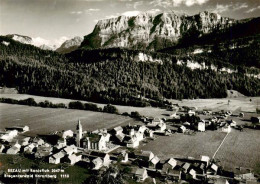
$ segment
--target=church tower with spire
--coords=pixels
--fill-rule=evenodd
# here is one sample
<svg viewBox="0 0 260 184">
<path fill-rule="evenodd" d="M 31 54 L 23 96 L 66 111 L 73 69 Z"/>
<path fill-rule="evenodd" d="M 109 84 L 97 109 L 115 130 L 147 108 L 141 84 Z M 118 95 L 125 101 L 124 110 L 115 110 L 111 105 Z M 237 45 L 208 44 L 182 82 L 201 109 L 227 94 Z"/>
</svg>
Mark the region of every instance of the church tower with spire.
<svg viewBox="0 0 260 184">
<path fill-rule="evenodd" d="M 77 147 L 80 147 L 80 142 L 82 138 L 82 126 L 80 120 L 78 120 L 78 123 L 76 129 L 76 136 L 77 134 L 76 139 Z"/>
</svg>

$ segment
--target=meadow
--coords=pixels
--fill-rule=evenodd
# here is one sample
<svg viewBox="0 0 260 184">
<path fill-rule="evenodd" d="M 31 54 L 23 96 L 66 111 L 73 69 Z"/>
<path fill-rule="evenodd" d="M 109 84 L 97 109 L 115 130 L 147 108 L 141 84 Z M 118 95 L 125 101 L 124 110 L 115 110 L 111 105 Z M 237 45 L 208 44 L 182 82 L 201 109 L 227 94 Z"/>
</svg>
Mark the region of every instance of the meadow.
<svg viewBox="0 0 260 184">
<path fill-rule="evenodd" d="M 197 107 L 198 110 L 202 110 L 204 109 L 216 111 L 219 110 L 228 110 L 235 111 L 240 110 L 244 112 L 256 112 L 257 106 L 260 110 L 260 97 L 239 97 L 237 98 L 231 98 L 209 99 L 195 99 L 193 100 L 189 99 L 177 100 L 170 100 L 173 104 L 177 104 L 180 106 Z M 150 117 L 161 117 L 169 118 L 171 112 L 161 108 L 149 107 L 139 107 L 127 106 L 115 105 L 120 113 L 128 112 L 129 114 L 134 111 L 138 111 L 142 115 Z M 76 100 L 59 98 L 49 97 L 38 96 L 25 94 L 0 94 L 0 98 L 10 98 L 14 99 L 19 100 L 30 98 L 34 98 L 37 103 L 47 100 L 55 104 L 59 103 L 63 103 L 68 106 L 69 102 Z M 99 107 L 103 107 L 107 104 L 94 103 Z M 89 101 L 87 101 L 80 101 L 85 103 Z M 230 101 L 228 105 L 228 100 Z"/>
<path fill-rule="evenodd" d="M 0 103 L 0 129 L 7 127 L 18 125 L 27 125 L 30 127 L 30 131 L 26 133 L 26 135 L 33 136 L 39 134 L 47 134 L 51 132 L 72 129 L 70 130 L 75 131 L 77 122 L 80 119 L 82 125 L 84 130 L 91 131 L 98 129 L 105 128 L 113 128 L 120 125 L 123 125 L 141 123 L 136 121 L 129 117 L 118 115 L 106 113 L 88 111 L 67 109 L 57 109 L 26 106 Z"/>
<path fill-rule="evenodd" d="M 172 157 L 182 158 L 193 157 L 196 159 L 200 159 L 201 155 L 206 155 L 212 158 L 212 157 L 218 148 L 224 138 L 227 135 L 219 130 L 218 131 L 214 131 L 198 132 L 194 135 L 186 135 L 178 133 L 172 135 L 167 137 L 165 136 L 160 136 L 155 140 L 147 144 L 139 149 L 146 150 L 150 150 L 155 153 L 158 157 L 162 159 L 166 159 Z M 216 154 L 215 159 L 223 167 L 228 170 L 232 170 L 236 173 L 239 173 L 238 169 L 239 167 L 255 169 L 260 162 L 260 135 L 258 130 L 249 129 L 245 128 L 243 132 L 233 129 L 228 135 L 224 142 Z"/>
</svg>

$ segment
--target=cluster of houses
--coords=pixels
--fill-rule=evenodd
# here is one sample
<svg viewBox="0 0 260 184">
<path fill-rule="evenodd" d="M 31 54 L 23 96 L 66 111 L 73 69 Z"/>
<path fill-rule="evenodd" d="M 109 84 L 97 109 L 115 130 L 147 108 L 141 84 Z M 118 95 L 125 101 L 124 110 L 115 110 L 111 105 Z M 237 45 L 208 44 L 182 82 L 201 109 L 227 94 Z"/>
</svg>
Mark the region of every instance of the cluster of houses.
<svg viewBox="0 0 260 184">
<path fill-rule="evenodd" d="M 91 169 L 96 172 L 100 171 L 103 168 L 108 168 L 111 164 L 120 162 L 131 167 L 131 171 L 130 175 L 138 181 L 141 182 L 149 178 L 159 178 L 165 181 L 170 182 L 185 180 L 192 180 L 196 182 L 208 179 L 212 176 L 212 181 L 216 180 L 215 176 L 220 174 L 218 165 L 207 156 L 203 156 L 199 159 L 195 159 L 190 157 L 186 158 L 170 158 L 166 160 L 161 159 L 150 151 L 138 151 L 133 148 L 138 148 L 141 142 L 147 139 L 153 140 L 155 134 L 164 135 L 169 135 L 174 131 L 167 129 L 165 119 L 142 117 L 144 125 L 136 125 L 118 126 L 110 130 L 105 129 L 101 129 L 89 132 L 83 130 L 80 120 L 77 123 L 75 132 L 68 130 L 53 133 L 57 138 L 55 144 L 52 144 L 40 137 L 19 137 L 20 134 L 30 130 L 28 126 L 20 127 L 12 127 L 8 128 L 4 131 L 0 132 L 0 153 L 13 154 L 23 153 L 36 159 L 40 159 L 52 164 L 66 163 L 73 165 L 79 162 L 83 163 L 86 167 Z M 232 127 L 237 127 L 236 121 L 226 121 L 226 117 L 230 116 L 232 112 L 225 112 L 224 114 L 210 119 L 197 122 L 196 127 L 197 131 L 204 132 L 211 123 L 215 123 L 220 127 L 223 132 L 230 132 Z M 184 133 L 190 128 L 190 122 L 184 122 L 179 126 L 178 131 Z M 194 110 L 189 110 L 187 113 L 190 117 L 196 114 Z M 225 184 L 230 182 L 221 176 L 217 178 L 224 181 Z M 177 116 L 175 111 L 174 119 Z"/>
</svg>

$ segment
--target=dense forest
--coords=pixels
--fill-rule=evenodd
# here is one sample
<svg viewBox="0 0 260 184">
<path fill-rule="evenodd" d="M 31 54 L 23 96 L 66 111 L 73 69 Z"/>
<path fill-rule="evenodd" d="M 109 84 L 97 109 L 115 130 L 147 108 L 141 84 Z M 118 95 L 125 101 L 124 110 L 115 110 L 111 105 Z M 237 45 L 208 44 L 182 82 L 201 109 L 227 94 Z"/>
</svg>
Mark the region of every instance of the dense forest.
<svg viewBox="0 0 260 184">
<path fill-rule="evenodd" d="M 178 99 L 189 98 L 219 98 L 226 97 L 226 90 L 231 89 L 236 90 L 248 96 L 256 96 L 260 94 L 260 80 L 253 77 L 247 77 L 244 72 L 247 68 L 243 67 L 244 71 L 235 73 L 226 73 L 214 71 L 210 69 L 205 70 L 199 69 L 192 70 L 185 66 L 176 65 L 177 57 L 168 54 L 147 52 L 153 59 L 160 59 L 164 63 L 156 62 L 142 62 L 132 60 L 140 51 L 120 49 L 78 50 L 67 55 L 63 55 L 50 51 L 44 51 L 33 46 L 19 43 L 5 37 L 0 37 L 0 86 L 15 87 L 21 93 L 27 93 L 37 95 L 77 99 L 86 100 L 95 102 L 139 106 L 163 106 L 164 102 L 164 98 L 174 98 Z M 4 42 L 10 43 L 8 46 L 2 43 Z M 194 57 L 195 61 L 200 58 Z"/>
</svg>

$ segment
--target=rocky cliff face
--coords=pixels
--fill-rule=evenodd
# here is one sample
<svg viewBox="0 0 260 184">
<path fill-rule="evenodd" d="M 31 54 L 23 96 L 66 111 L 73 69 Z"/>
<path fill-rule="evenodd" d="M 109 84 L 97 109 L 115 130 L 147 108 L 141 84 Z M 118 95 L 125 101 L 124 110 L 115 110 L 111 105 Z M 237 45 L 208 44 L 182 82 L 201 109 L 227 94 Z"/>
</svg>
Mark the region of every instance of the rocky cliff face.
<svg viewBox="0 0 260 184">
<path fill-rule="evenodd" d="M 123 47 L 135 49 L 146 49 L 155 50 L 167 47 L 172 46 L 188 34 L 194 34 L 195 31 L 198 35 L 210 33 L 215 30 L 223 29 L 228 27 L 237 22 L 231 19 L 222 17 L 217 14 L 205 11 L 193 16 L 179 16 L 173 13 L 163 13 L 156 15 L 147 13 L 143 13 L 133 17 L 123 16 L 111 19 L 101 20 L 97 23 L 92 33 L 86 36 L 81 46 L 87 48 L 114 47 Z"/>
<path fill-rule="evenodd" d="M 71 39 L 64 42 L 56 51 L 60 53 L 64 53 L 63 54 L 71 52 L 77 49 L 81 44 L 83 40 L 83 38 L 76 36 L 78 37 L 75 37 Z"/>
</svg>

